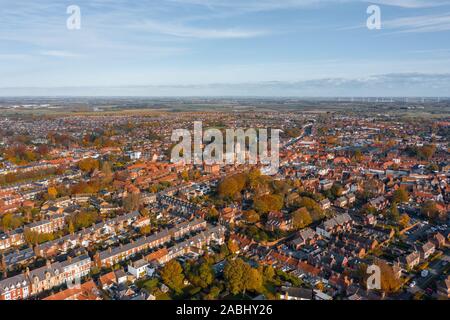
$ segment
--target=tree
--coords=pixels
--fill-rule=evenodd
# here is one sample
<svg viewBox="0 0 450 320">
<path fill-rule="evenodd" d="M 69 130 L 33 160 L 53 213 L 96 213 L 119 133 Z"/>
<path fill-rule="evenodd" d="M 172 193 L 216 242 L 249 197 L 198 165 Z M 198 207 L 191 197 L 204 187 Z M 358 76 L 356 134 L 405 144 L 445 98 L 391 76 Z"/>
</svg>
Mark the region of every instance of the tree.
<svg viewBox="0 0 450 320">
<path fill-rule="evenodd" d="M 70 234 L 74 234 L 75 230 L 75 228 L 74 224 L 72 220 L 70 220 L 68 226 L 68 230 Z"/>
<path fill-rule="evenodd" d="M 330 191 L 334 198 L 340 197 L 341 196 L 343 192 L 343 188 L 340 184 L 336 183 L 334 183 L 331 188 Z"/>
<path fill-rule="evenodd" d="M 409 201 L 409 195 L 406 189 L 404 188 L 400 188 L 396 190 L 395 190 L 393 194 L 393 198 L 392 201 L 398 203 L 405 203 Z"/>
<path fill-rule="evenodd" d="M 392 267 L 387 264 L 387 263 L 383 261 L 380 261 L 376 263 L 380 268 L 381 274 L 381 290 L 387 293 L 396 292 L 399 288 L 401 283 L 400 279 L 397 278 Z"/>
<path fill-rule="evenodd" d="M 183 286 L 184 280 L 185 278 L 183 273 L 183 269 L 179 262 L 175 260 L 171 260 L 162 268 L 160 274 L 163 281 L 167 286 L 176 292 L 180 293 Z"/>
<path fill-rule="evenodd" d="M 272 280 L 275 275 L 275 271 L 273 267 L 269 265 L 264 268 L 264 273 L 263 273 L 266 280 Z"/>
<path fill-rule="evenodd" d="M 201 263 L 198 270 L 198 275 L 200 280 L 200 286 L 203 288 L 207 288 L 214 280 L 214 272 L 211 266 L 208 262 L 204 261 L 206 262 Z"/>
<path fill-rule="evenodd" d="M 245 282 L 244 273 L 246 272 L 245 267 L 245 262 L 239 258 L 234 260 L 229 260 L 225 266 L 224 271 L 224 276 L 227 286 L 231 293 L 235 295 L 240 293 L 245 290 Z"/>
<path fill-rule="evenodd" d="M 79 161 L 78 164 L 79 169 L 85 172 L 87 172 L 89 173 L 99 168 L 99 161 L 92 158 L 87 158 Z"/>
<path fill-rule="evenodd" d="M 293 223 L 295 228 L 300 229 L 304 228 L 309 225 L 313 222 L 311 216 L 308 211 L 305 207 L 302 207 L 294 212 L 293 215 Z"/>
<path fill-rule="evenodd" d="M 185 170 L 181 172 L 181 178 L 185 181 L 189 181 L 189 174 L 188 170 Z"/>
<path fill-rule="evenodd" d="M 208 211 L 208 212 L 206 216 L 207 219 L 210 220 L 217 220 L 219 216 L 219 213 L 217 209 L 213 207 Z"/>
<path fill-rule="evenodd" d="M 430 160 L 433 156 L 436 151 L 436 146 L 434 145 L 425 145 L 423 146 L 417 150 L 417 156 L 422 160 Z"/>
<path fill-rule="evenodd" d="M 35 245 L 39 243 L 39 233 L 26 229 L 24 232 L 24 238 L 27 244 L 31 246 Z"/>
<path fill-rule="evenodd" d="M 23 224 L 23 220 L 22 218 L 17 216 L 10 213 L 6 213 L 8 214 L 4 214 L 1 220 L 2 224 L 3 230 L 11 230 L 15 229 L 19 227 Z"/>
<path fill-rule="evenodd" d="M 55 199 L 58 193 L 58 192 L 56 188 L 52 186 L 53 187 L 49 187 L 47 193 L 48 191 L 48 195 L 50 199 Z"/>
<path fill-rule="evenodd" d="M 248 210 L 243 213 L 244 217 L 247 223 L 255 223 L 259 221 L 260 220 L 260 216 L 259 215 L 256 211 L 252 210 Z"/>
<path fill-rule="evenodd" d="M 257 291 L 261 290 L 263 283 L 263 277 L 262 273 L 260 269 L 255 269 L 238 257 L 237 259 L 228 261 L 224 269 L 224 276 L 227 287 L 230 291 L 234 295 L 245 292 L 247 290 Z"/>
<path fill-rule="evenodd" d="M 226 177 L 218 186 L 218 193 L 220 197 L 233 197 L 235 194 L 239 192 L 239 189 L 236 180 L 232 177 Z"/>
<path fill-rule="evenodd" d="M 399 211 L 398 210 L 397 203 L 393 202 L 389 211 L 389 217 L 392 221 L 397 222 L 399 221 L 400 217 Z"/>
<path fill-rule="evenodd" d="M 104 183 L 108 183 L 112 181 L 113 175 L 113 171 L 112 171 L 110 163 L 108 161 L 104 161 L 102 164 L 101 172 L 104 174 Z"/>
<path fill-rule="evenodd" d="M 403 228 L 405 228 L 409 225 L 410 219 L 409 215 L 405 213 L 400 216 L 399 223 Z"/>
<path fill-rule="evenodd" d="M 140 200 L 140 195 L 137 193 L 129 193 L 123 200 L 123 206 L 125 210 L 130 211 L 135 210 L 139 208 Z"/>
<path fill-rule="evenodd" d="M 440 214 L 435 201 L 430 200 L 425 202 L 424 202 L 421 207 L 421 213 L 431 219 L 436 219 L 438 218 Z"/>
<path fill-rule="evenodd" d="M 267 213 L 271 211 L 278 211 L 282 209 L 284 203 L 283 198 L 279 195 L 273 195 L 267 194 L 255 198 L 253 206 L 255 210 L 259 213 Z"/>
<path fill-rule="evenodd" d="M 227 243 L 228 250 L 233 254 L 235 254 L 238 250 L 239 252 L 239 246 L 236 242 L 231 239 L 229 239 Z"/>
<path fill-rule="evenodd" d="M 397 276 L 394 272 L 394 270 L 389 264 L 382 260 L 375 261 L 375 265 L 380 268 L 381 282 L 381 291 L 388 293 L 392 293 L 396 292 L 400 289 L 402 281 Z M 369 266 L 362 264 L 360 270 L 362 273 L 362 283 L 367 286 L 369 276 L 370 276 L 367 272 L 367 267 Z"/>
<path fill-rule="evenodd" d="M 249 271 L 245 273 L 246 278 L 245 285 L 245 289 L 257 292 L 260 291 L 263 285 L 263 277 L 262 273 L 259 269 L 251 268 L 251 267 L 247 265 L 246 269 Z"/>
</svg>

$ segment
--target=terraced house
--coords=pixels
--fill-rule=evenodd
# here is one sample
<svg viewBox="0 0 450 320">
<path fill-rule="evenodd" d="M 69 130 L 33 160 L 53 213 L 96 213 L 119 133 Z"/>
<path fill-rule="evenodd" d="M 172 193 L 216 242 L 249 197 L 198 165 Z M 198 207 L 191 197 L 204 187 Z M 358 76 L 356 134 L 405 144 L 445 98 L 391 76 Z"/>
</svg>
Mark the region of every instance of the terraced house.
<svg viewBox="0 0 450 320">
<path fill-rule="evenodd" d="M 18 300 L 27 298 L 38 295 L 41 293 L 66 284 L 70 286 L 77 279 L 81 279 L 89 274 L 92 262 L 88 255 L 84 255 L 74 258 L 70 258 L 63 262 L 57 262 L 53 263 L 47 262 L 46 266 L 33 270 L 28 269 L 22 274 L 12 277 L 0 281 L 0 300 Z"/>
</svg>

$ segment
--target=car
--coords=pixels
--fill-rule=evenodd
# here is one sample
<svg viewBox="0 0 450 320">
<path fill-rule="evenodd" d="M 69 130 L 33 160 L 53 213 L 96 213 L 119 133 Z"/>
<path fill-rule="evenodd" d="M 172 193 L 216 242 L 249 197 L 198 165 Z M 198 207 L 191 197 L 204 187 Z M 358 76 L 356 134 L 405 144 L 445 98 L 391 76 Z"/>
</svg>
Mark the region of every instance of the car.
<svg viewBox="0 0 450 320">
<path fill-rule="evenodd" d="M 410 288 L 414 288 L 416 286 L 416 282 L 414 281 L 412 281 L 409 285 Z"/>
<path fill-rule="evenodd" d="M 448 263 L 448 261 L 442 261 L 441 264 L 442 266 L 446 266 Z"/>
</svg>

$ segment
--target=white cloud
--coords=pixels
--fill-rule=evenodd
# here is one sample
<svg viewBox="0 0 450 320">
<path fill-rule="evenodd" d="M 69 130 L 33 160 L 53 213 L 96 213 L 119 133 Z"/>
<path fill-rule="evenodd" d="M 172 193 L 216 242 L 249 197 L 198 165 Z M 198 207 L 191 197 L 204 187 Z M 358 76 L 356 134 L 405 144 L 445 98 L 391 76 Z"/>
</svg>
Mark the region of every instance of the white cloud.
<svg viewBox="0 0 450 320">
<path fill-rule="evenodd" d="M 179 24 L 169 24 L 148 20 L 138 25 L 134 25 L 133 27 L 150 32 L 179 37 L 195 38 L 204 39 L 216 39 L 239 38 L 249 38 L 261 36 L 267 34 L 268 32 L 261 30 L 245 30 L 238 28 L 217 29 L 192 27 Z"/>
<path fill-rule="evenodd" d="M 450 13 L 445 13 L 443 14 L 431 15 L 427 15 L 408 17 L 397 18 L 383 22 L 383 27 L 386 27 L 390 29 L 395 29 L 399 32 L 434 32 L 445 31 L 450 30 Z"/>
<path fill-rule="evenodd" d="M 40 55 L 54 57 L 67 58 L 71 58 L 82 57 L 82 55 L 75 53 L 66 51 L 56 50 L 50 50 L 46 51 L 43 51 L 39 52 Z"/>
</svg>

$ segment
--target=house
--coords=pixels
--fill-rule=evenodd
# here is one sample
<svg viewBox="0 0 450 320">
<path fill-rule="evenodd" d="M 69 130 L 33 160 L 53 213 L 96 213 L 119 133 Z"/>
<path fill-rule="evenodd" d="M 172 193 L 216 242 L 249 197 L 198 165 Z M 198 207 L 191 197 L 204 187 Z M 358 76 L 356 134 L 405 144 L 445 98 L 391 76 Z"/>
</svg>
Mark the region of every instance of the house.
<svg viewBox="0 0 450 320">
<path fill-rule="evenodd" d="M 169 253 L 167 248 L 163 248 L 151 253 L 144 258 L 150 263 L 163 264 L 164 264 L 170 260 L 168 253 Z"/>
<path fill-rule="evenodd" d="M 356 197 L 353 193 L 349 193 L 351 194 L 346 195 L 347 200 L 349 205 L 354 203 L 356 201 Z"/>
<path fill-rule="evenodd" d="M 102 289 L 105 290 L 110 289 L 112 286 L 117 284 L 117 279 L 115 273 L 112 271 L 104 275 L 100 276 L 99 281 L 100 284 Z"/>
<path fill-rule="evenodd" d="M 450 299 L 450 277 L 449 275 L 446 279 L 440 282 L 438 282 L 437 287 L 437 291 L 438 295 L 444 298 Z"/>
<path fill-rule="evenodd" d="M 319 182 L 320 188 L 323 191 L 330 190 L 332 188 L 333 184 L 333 182 L 328 180 L 322 180 Z"/>
<path fill-rule="evenodd" d="M 43 300 L 78 300 L 82 301 L 91 300 L 102 300 L 101 293 L 95 284 L 93 280 L 92 280 L 77 286 L 72 287 L 74 288 L 69 288 L 55 294 L 51 295 Z"/>
<path fill-rule="evenodd" d="M 283 213 L 279 212 L 270 212 L 268 215 L 266 226 L 265 226 L 267 230 L 273 231 L 277 230 L 284 231 L 289 231 L 293 229 L 293 219 L 284 215 Z"/>
<path fill-rule="evenodd" d="M 338 207 L 343 208 L 348 204 L 348 201 L 346 197 L 344 196 L 337 198 L 334 203 L 334 205 Z"/>
<path fill-rule="evenodd" d="M 309 244 L 311 244 L 316 236 L 316 232 L 313 229 L 309 228 L 305 228 L 298 232 L 298 236 L 293 240 L 291 241 L 291 245 L 297 250 L 304 245 Z"/>
<path fill-rule="evenodd" d="M 363 223 L 366 225 L 374 225 L 378 222 L 377 221 L 376 217 L 372 214 L 368 214 L 363 217 Z"/>
<path fill-rule="evenodd" d="M 46 219 L 29 224 L 25 226 L 24 230 L 27 231 L 35 232 L 40 234 L 44 233 L 46 234 L 55 232 L 64 228 L 65 224 L 65 219 L 63 214 L 56 214 L 58 215 L 53 215 L 51 219 Z"/>
<path fill-rule="evenodd" d="M 422 259 L 425 260 L 429 258 L 435 251 L 435 245 L 431 242 L 429 241 L 423 245 L 420 249 L 420 254 Z"/>
<path fill-rule="evenodd" d="M 420 253 L 416 251 L 413 252 L 409 254 L 404 258 L 404 262 L 409 269 L 413 268 L 420 263 Z"/>
<path fill-rule="evenodd" d="M 149 265 L 149 264 L 146 260 L 142 259 L 140 259 L 128 265 L 128 273 L 132 274 L 136 279 L 139 279 L 146 276 L 147 274 L 147 269 Z"/>
<path fill-rule="evenodd" d="M 31 283 L 29 278 L 24 274 L 20 274 L 13 277 L 7 278 L 0 281 L 0 300 L 20 300 L 25 299 L 29 297 L 31 292 Z"/>
<path fill-rule="evenodd" d="M 313 298 L 313 290 L 311 289 L 302 288 L 298 287 L 287 287 L 283 286 L 281 289 L 280 298 L 282 300 L 312 300 Z"/>
<path fill-rule="evenodd" d="M 338 232 L 344 230 L 348 230 L 351 226 L 353 224 L 353 220 L 352 219 L 348 213 L 342 213 L 344 214 L 337 215 L 333 218 L 327 220 L 323 222 L 318 226 L 316 228 L 316 233 L 321 236 L 328 238 L 330 237 L 332 233 Z"/>
<path fill-rule="evenodd" d="M 437 232 L 437 233 L 433 235 L 433 236 L 430 240 L 436 247 L 437 248 L 442 248 L 446 246 L 446 239 L 441 233 Z"/>
<path fill-rule="evenodd" d="M 10 248 L 11 247 L 16 247 L 21 245 L 25 243 L 25 240 L 22 227 L 6 233 L 0 232 L 0 250 L 5 250 Z"/>
<path fill-rule="evenodd" d="M 117 281 L 118 285 L 124 284 L 127 283 L 128 279 L 127 275 L 126 274 L 123 269 L 119 269 L 119 270 L 114 271 Z"/>
<path fill-rule="evenodd" d="M 215 175 L 220 173 L 220 165 L 218 164 L 210 164 L 212 165 L 205 164 L 204 169 L 205 173 L 211 174 Z"/>
<path fill-rule="evenodd" d="M 235 208 L 228 207 L 221 210 L 220 215 L 219 221 L 223 224 L 228 225 L 233 224 L 235 221 L 237 213 L 237 209 Z"/>
<path fill-rule="evenodd" d="M 380 196 L 378 197 L 373 199 L 369 201 L 369 205 L 375 208 L 379 211 L 385 209 L 389 202 L 384 196 Z"/>
<path fill-rule="evenodd" d="M 326 210 L 330 208 L 331 206 L 331 202 L 327 199 L 325 199 L 321 201 L 320 202 L 319 204 L 322 210 Z"/>
</svg>

